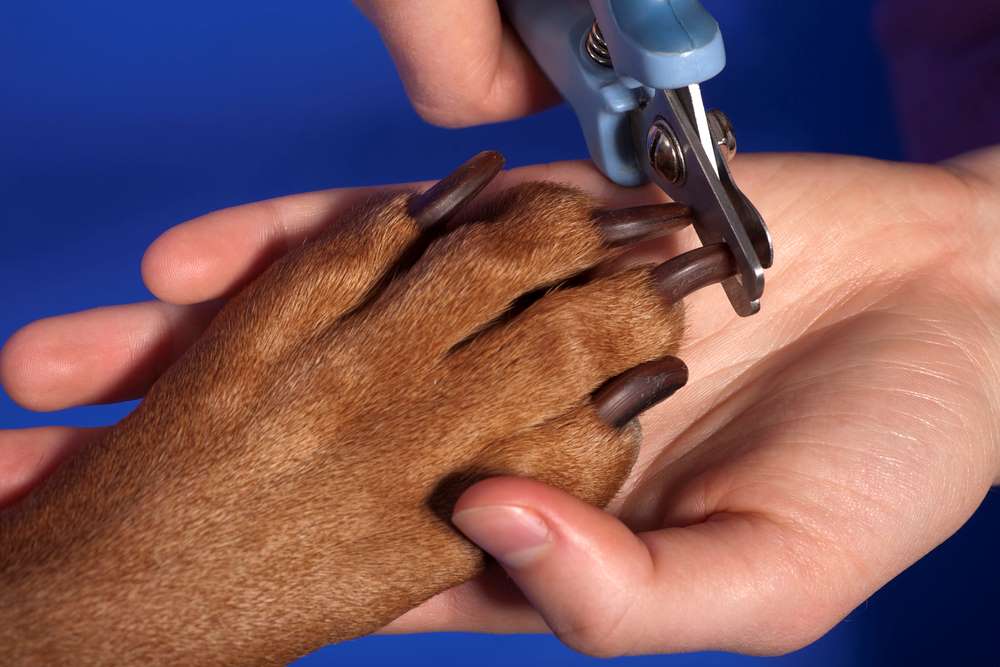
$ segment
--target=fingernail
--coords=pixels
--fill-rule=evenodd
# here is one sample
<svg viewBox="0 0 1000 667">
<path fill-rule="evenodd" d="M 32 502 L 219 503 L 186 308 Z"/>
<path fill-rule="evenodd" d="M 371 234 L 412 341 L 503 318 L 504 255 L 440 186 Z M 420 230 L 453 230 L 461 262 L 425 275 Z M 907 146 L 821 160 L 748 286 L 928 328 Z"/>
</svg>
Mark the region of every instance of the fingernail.
<svg viewBox="0 0 1000 667">
<path fill-rule="evenodd" d="M 686 384 L 688 380 L 688 370 L 684 362 L 677 358 L 670 356 L 638 366 L 609 381 L 594 394 L 593 403 L 600 419 L 605 423 L 616 428 L 621 428 L 647 410 L 667 399 Z"/>
<path fill-rule="evenodd" d="M 452 516 L 453 523 L 463 534 L 504 565 L 517 568 L 528 566 L 540 559 L 552 544 L 551 534 L 546 523 L 537 513 L 521 507 L 513 506 L 486 506 L 459 511 Z"/>
</svg>

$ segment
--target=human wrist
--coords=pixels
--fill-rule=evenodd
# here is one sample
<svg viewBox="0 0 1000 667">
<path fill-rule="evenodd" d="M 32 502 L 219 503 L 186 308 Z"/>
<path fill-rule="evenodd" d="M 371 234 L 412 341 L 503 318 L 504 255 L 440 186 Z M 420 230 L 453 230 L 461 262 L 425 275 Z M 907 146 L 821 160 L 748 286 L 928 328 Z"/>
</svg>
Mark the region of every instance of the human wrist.
<svg viewBox="0 0 1000 667">
<path fill-rule="evenodd" d="M 983 322 L 985 331 L 983 371 L 987 376 L 984 380 L 984 385 L 992 396 L 992 406 L 1000 405 L 1000 225 L 990 224 L 998 218 L 994 217 L 989 220 L 980 220 L 983 233 L 983 249 L 978 255 L 973 272 L 979 274 L 978 281 L 974 274 L 972 280 L 982 308 L 980 315 Z M 990 441 L 992 445 L 993 485 L 1000 486 L 1000 413 L 993 411 L 987 418 L 992 422 L 989 426 Z M 1000 217 L 1000 206 L 995 214 Z"/>
<path fill-rule="evenodd" d="M 971 293 L 977 297 L 986 335 L 986 357 L 983 366 L 984 372 L 991 375 L 984 384 L 993 396 L 992 405 L 1000 405 L 1000 223 L 1000 180 L 996 176 L 995 167 L 1000 166 L 1000 147 L 995 147 L 957 160 L 973 195 L 968 226 L 973 230 L 968 259 L 964 264 L 965 283 Z M 991 430 L 993 485 L 1000 486 L 1000 414 L 990 414 Z"/>
<path fill-rule="evenodd" d="M 984 316 L 989 337 L 988 344 L 988 359 L 994 362 L 985 364 L 986 372 L 993 372 L 989 382 L 994 394 L 993 405 L 1000 405 L 1000 224 L 996 224 L 1000 217 L 1000 181 L 995 179 L 989 180 L 981 179 L 978 184 L 982 193 L 974 212 L 976 230 L 981 236 L 980 250 L 976 253 L 977 267 L 981 274 L 981 279 L 978 284 L 984 303 Z M 1000 415 L 993 413 L 992 441 L 994 453 L 994 486 L 1000 486 Z M 1000 151 L 996 147 L 992 152 Z"/>
</svg>

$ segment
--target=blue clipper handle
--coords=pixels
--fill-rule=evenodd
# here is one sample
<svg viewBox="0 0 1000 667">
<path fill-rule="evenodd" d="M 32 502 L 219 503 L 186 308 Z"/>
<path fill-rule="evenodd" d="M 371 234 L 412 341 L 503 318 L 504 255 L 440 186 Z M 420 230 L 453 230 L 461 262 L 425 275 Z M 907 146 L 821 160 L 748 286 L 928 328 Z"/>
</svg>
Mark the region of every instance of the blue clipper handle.
<svg viewBox="0 0 1000 667">
<path fill-rule="evenodd" d="M 593 161 L 608 178 L 622 186 L 637 186 L 648 180 L 636 161 L 628 115 L 638 107 L 640 98 L 649 98 L 653 88 L 678 88 L 701 82 L 718 74 L 725 66 L 725 54 L 718 25 L 696 0 L 516 0 L 501 0 L 505 13 L 527 47 L 548 77 L 576 112 Z M 599 65 L 587 54 L 586 41 L 596 15 L 601 24 L 615 69 Z"/>
<path fill-rule="evenodd" d="M 697 0 L 591 0 L 591 4 L 613 60 L 615 69 L 620 76 L 629 77 L 649 87 L 660 89 L 675 89 L 701 83 L 715 77 L 724 69 L 726 62 L 725 50 L 719 25 Z"/>
</svg>

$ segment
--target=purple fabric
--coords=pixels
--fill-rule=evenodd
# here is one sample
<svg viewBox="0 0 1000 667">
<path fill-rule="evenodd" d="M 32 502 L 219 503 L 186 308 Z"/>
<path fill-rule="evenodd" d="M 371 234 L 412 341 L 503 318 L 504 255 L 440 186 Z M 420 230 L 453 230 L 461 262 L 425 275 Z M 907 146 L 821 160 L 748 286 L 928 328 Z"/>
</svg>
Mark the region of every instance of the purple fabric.
<svg viewBox="0 0 1000 667">
<path fill-rule="evenodd" d="M 975 148 L 1000 144 L 1000 0 L 878 0 L 875 16 L 876 30 L 888 59 L 899 111 L 901 131 L 911 159 L 922 161 L 938 161 Z"/>
</svg>

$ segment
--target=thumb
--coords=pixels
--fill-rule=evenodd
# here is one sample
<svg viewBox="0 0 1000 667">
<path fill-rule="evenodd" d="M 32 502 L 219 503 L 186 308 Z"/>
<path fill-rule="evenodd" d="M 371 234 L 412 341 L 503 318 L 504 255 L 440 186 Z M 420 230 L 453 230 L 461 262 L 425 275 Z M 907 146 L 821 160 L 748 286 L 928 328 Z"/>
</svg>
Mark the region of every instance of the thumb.
<svg viewBox="0 0 1000 667">
<path fill-rule="evenodd" d="M 815 569 L 807 565 L 816 544 L 803 543 L 779 523 L 757 514 L 718 514 L 703 523 L 636 534 L 615 517 L 568 494 L 535 481 L 510 477 L 488 479 L 470 488 L 455 506 L 453 525 L 497 560 L 553 631 L 567 645 L 583 653 L 603 657 L 633 654 L 722 650 L 761 654 L 778 654 L 801 648 L 825 633 L 847 610 L 816 594 Z"/>
<path fill-rule="evenodd" d="M 550 628 L 564 643 L 582 652 L 599 656 L 618 655 L 629 651 L 631 641 L 628 635 L 635 626 L 631 617 L 636 592 L 648 588 L 653 571 L 650 553 L 641 540 L 616 518 L 561 491 L 530 480 L 517 478 L 493 478 L 477 484 L 464 494 L 456 505 L 452 519 L 455 526 L 471 540 L 495 558 L 543 617 Z"/>
</svg>

